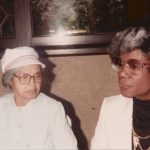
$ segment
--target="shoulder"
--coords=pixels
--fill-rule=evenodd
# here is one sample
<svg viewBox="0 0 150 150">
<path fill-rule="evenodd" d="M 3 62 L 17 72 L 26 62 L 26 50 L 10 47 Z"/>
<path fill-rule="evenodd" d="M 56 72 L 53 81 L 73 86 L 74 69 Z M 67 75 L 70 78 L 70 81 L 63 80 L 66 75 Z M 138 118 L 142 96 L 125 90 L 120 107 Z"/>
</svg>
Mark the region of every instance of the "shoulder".
<svg viewBox="0 0 150 150">
<path fill-rule="evenodd" d="M 58 101 L 53 98 L 46 95 L 42 93 L 41 92 L 37 98 L 37 102 L 35 106 L 37 111 L 39 111 L 37 112 L 43 116 L 45 117 L 43 118 L 48 118 L 49 121 L 53 124 L 56 120 L 56 118 L 60 118 L 58 119 L 63 120 L 65 118 L 66 114 L 63 106 L 61 102 Z"/>
<path fill-rule="evenodd" d="M 112 95 L 114 96 L 106 97 L 105 96 L 103 103 L 110 105 L 110 104 L 112 105 L 116 105 L 119 104 L 117 105 L 124 104 L 131 103 L 132 99 L 133 98 L 128 98 L 121 95 Z"/>
<path fill-rule="evenodd" d="M 41 108 L 43 105 L 43 108 L 47 109 L 46 108 L 52 111 L 53 110 L 57 110 L 55 109 L 62 108 L 63 107 L 61 103 L 62 102 L 60 102 L 53 98 L 44 94 L 45 93 L 40 93 L 38 97 L 37 98 L 38 102 Z"/>
<path fill-rule="evenodd" d="M 0 97 L 0 103 L 3 103 L 8 102 L 12 99 L 13 95 L 12 93 L 8 94 L 7 94 Z"/>
<path fill-rule="evenodd" d="M 102 108 L 101 108 L 104 113 L 105 111 L 108 115 L 109 112 L 109 114 L 117 112 L 116 113 L 118 113 L 120 111 L 125 110 L 127 108 L 131 108 L 133 103 L 132 98 L 128 98 L 121 95 L 116 95 L 112 96 L 104 98 L 102 105 Z"/>
</svg>

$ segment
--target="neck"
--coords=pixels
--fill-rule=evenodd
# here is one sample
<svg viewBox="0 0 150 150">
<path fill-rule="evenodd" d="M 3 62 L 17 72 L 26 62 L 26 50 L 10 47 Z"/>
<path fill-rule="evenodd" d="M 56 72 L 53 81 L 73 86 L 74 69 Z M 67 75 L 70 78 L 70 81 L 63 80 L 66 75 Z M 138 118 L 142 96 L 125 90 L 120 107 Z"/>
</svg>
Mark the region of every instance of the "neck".
<svg viewBox="0 0 150 150">
<path fill-rule="evenodd" d="M 150 102 L 150 98 L 147 98 L 143 99 L 145 98 L 133 97 L 134 101 L 135 100 L 141 101 Z"/>
<path fill-rule="evenodd" d="M 14 100 L 15 98 L 15 102 L 16 106 L 21 107 L 19 106 L 24 106 L 31 100 L 20 98 L 15 96 Z"/>
</svg>

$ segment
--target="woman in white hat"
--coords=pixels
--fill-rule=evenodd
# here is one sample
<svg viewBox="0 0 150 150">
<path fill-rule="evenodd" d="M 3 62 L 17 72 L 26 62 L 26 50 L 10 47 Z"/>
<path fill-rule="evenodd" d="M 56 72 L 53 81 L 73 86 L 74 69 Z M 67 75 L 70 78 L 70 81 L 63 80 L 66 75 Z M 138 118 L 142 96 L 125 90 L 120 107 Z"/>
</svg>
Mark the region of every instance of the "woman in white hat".
<svg viewBox="0 0 150 150">
<path fill-rule="evenodd" d="M 33 48 L 29 47 L 19 47 L 12 49 L 6 49 L 1 61 L 2 72 L 3 80 L 3 85 L 11 89 L 11 93 L 4 96 L 0 97 L 0 149 L 42 149 L 40 150 L 49 149 L 77 149 L 77 144 L 76 139 L 73 133 L 71 128 L 68 123 L 65 114 L 64 109 L 61 103 L 47 96 L 42 93 L 40 93 L 40 89 L 42 80 L 41 70 L 46 66 L 39 61 L 39 56 Z"/>
</svg>

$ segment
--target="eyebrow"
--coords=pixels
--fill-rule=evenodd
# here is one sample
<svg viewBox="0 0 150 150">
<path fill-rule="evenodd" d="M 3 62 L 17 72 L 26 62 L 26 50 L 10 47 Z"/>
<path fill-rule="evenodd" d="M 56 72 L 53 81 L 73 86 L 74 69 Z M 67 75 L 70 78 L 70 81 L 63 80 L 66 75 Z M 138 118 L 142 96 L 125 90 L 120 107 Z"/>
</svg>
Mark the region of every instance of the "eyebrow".
<svg viewBox="0 0 150 150">
<path fill-rule="evenodd" d="M 31 75 L 29 73 L 23 72 L 19 72 L 15 74 L 17 74 L 20 75 L 18 74 L 23 75 Z M 35 73 L 32 75 L 41 74 L 41 71 L 39 71 Z"/>
</svg>

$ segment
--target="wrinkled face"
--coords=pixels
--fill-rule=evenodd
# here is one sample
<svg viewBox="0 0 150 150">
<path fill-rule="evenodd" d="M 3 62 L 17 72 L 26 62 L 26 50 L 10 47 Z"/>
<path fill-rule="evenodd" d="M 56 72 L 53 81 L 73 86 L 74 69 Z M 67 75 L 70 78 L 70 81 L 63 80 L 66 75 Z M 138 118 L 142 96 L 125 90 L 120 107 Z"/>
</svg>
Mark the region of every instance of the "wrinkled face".
<svg viewBox="0 0 150 150">
<path fill-rule="evenodd" d="M 30 100 L 37 97 L 40 91 L 41 83 L 42 82 L 41 75 L 41 70 L 40 65 L 39 65 L 33 64 L 35 65 L 29 65 L 22 67 L 21 66 L 13 77 L 10 84 L 12 88 L 12 92 L 13 91 L 15 96 L 15 100 L 25 102 L 31 101 Z"/>
<path fill-rule="evenodd" d="M 139 70 L 132 70 L 128 64 L 125 62 L 131 62 L 128 60 L 132 60 L 131 64 L 136 60 L 144 64 L 150 64 L 150 60 L 144 56 L 142 52 L 139 50 L 135 50 L 129 53 L 121 54 L 119 58 L 120 58 L 123 63 L 124 61 L 124 65 L 118 72 L 118 79 L 120 90 L 123 96 L 130 97 L 130 98 L 135 97 L 143 100 L 150 99 L 150 72 L 148 71 L 148 67 L 150 67 L 150 65 L 146 65 L 141 69 L 140 67 Z"/>
</svg>

